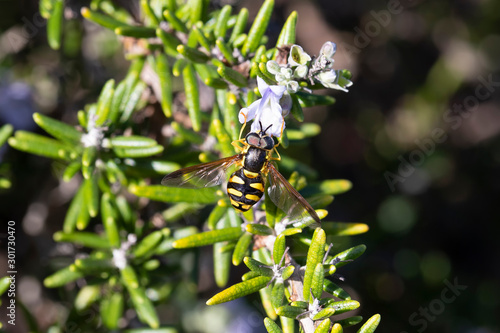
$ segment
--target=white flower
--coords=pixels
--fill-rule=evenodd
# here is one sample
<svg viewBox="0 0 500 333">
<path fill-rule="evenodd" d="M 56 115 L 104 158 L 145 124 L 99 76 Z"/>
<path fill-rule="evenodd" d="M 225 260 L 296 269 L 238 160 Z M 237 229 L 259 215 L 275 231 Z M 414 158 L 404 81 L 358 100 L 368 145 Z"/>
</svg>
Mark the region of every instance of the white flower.
<svg viewBox="0 0 500 333">
<path fill-rule="evenodd" d="M 316 79 L 325 87 L 344 91 L 345 92 L 349 92 L 346 88 L 351 86 L 354 83 L 342 75 L 341 71 L 337 70 L 328 70 L 320 73 L 316 75 Z"/>
<path fill-rule="evenodd" d="M 255 101 L 249 107 L 241 109 L 239 115 L 239 119 L 240 123 L 244 123 L 250 120 L 254 120 L 251 126 L 251 131 L 256 132 L 269 127 L 266 133 L 272 136 L 280 137 L 285 127 L 284 117 L 290 109 L 291 105 L 286 98 L 286 108 L 283 108 L 280 102 L 286 90 L 286 87 L 281 85 L 273 85 L 269 86 L 262 78 L 257 77 L 258 88 L 262 98 Z"/>
<path fill-rule="evenodd" d="M 301 46 L 295 44 L 291 46 L 290 53 L 289 52 L 288 62 L 291 66 L 295 66 L 304 65 L 309 61 L 311 60 L 311 57 L 305 52 Z"/>
</svg>

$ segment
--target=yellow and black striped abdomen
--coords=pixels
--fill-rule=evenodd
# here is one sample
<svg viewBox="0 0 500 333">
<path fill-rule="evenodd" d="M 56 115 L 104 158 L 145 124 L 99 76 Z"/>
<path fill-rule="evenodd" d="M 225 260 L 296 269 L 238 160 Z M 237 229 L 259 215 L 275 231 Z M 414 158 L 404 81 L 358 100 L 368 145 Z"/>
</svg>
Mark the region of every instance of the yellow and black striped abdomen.
<svg viewBox="0 0 500 333">
<path fill-rule="evenodd" d="M 227 190 L 231 203 L 235 209 L 244 212 L 248 211 L 252 206 L 260 200 L 264 192 L 264 182 L 260 173 L 255 173 L 241 168 L 232 174 L 228 181 Z"/>
</svg>

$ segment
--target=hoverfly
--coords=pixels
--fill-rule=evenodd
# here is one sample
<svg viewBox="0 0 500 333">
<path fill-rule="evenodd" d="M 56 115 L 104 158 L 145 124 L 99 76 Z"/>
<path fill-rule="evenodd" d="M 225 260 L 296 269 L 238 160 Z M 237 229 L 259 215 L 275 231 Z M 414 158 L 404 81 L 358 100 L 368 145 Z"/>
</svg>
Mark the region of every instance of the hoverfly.
<svg viewBox="0 0 500 333">
<path fill-rule="evenodd" d="M 267 176 L 269 183 L 268 194 L 275 205 L 286 213 L 289 221 L 300 222 L 312 219 L 319 224 L 320 220 L 314 209 L 308 203 L 277 170 L 271 161 L 282 159 L 276 149 L 279 143 L 275 145 L 272 137 L 265 133 L 270 127 L 262 131 L 262 123 L 260 131 L 248 133 L 245 138 L 233 142 L 232 145 L 241 151 L 239 154 L 215 161 L 180 169 L 165 176 L 162 181 L 162 185 L 173 187 L 200 188 L 216 186 L 222 184 L 227 178 L 226 174 L 231 166 L 240 167 L 228 178 L 227 193 L 233 207 L 240 212 L 246 212 L 261 199 L 264 193 L 265 185 L 264 180 Z M 279 157 L 272 157 L 273 152 Z M 243 148 L 237 144 L 243 144 Z"/>
</svg>

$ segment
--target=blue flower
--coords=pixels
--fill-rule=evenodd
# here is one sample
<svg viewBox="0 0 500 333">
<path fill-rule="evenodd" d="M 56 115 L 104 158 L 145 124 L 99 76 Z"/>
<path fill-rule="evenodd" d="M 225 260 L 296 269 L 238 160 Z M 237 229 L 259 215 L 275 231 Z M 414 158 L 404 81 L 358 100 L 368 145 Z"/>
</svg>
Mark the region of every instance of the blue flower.
<svg viewBox="0 0 500 333">
<path fill-rule="evenodd" d="M 256 132 L 269 127 L 266 133 L 272 136 L 281 137 L 283 131 L 285 127 L 284 116 L 287 115 L 291 108 L 291 98 L 289 94 L 285 94 L 286 87 L 281 85 L 268 85 L 264 80 L 259 77 L 257 77 L 258 88 L 262 98 L 255 101 L 249 107 L 241 109 L 239 115 L 239 120 L 241 124 L 251 120 L 254 120 L 251 126 L 251 131 Z"/>
</svg>

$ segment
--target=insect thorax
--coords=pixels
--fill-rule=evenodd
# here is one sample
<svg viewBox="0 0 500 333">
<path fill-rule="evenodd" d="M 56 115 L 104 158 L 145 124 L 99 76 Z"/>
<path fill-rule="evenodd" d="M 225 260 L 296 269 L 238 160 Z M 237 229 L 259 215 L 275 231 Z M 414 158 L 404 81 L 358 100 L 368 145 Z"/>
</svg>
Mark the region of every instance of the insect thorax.
<svg viewBox="0 0 500 333">
<path fill-rule="evenodd" d="M 245 155 L 243 162 L 243 167 L 249 171 L 254 172 L 261 172 L 265 164 L 268 159 L 267 154 L 268 156 L 268 151 L 260 148 L 254 147 L 249 147 Z"/>
</svg>

